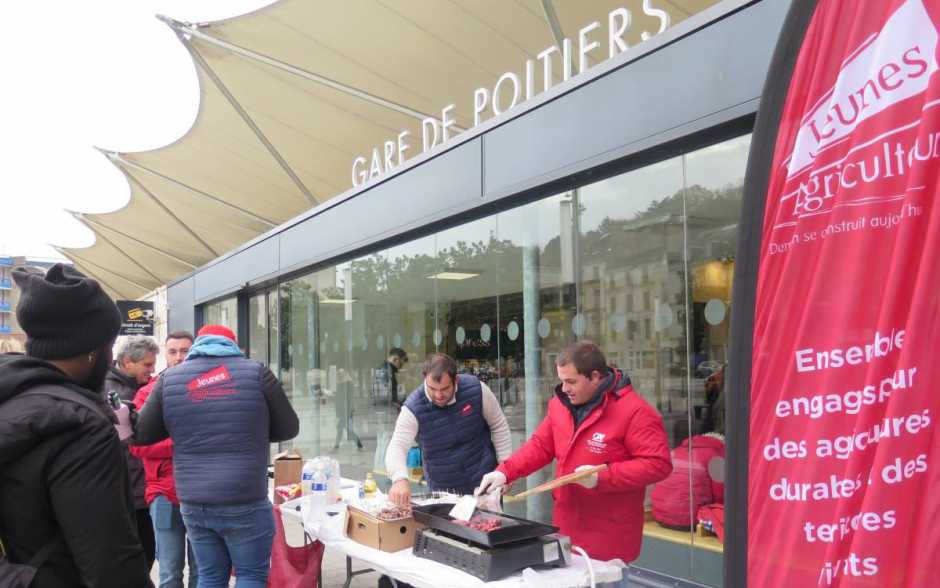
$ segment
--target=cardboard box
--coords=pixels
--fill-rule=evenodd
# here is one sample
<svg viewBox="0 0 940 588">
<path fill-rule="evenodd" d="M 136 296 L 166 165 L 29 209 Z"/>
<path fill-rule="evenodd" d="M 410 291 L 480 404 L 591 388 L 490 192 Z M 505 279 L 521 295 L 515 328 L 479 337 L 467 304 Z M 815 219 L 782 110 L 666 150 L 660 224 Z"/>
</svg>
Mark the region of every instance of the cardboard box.
<svg viewBox="0 0 940 588">
<path fill-rule="evenodd" d="M 386 552 L 394 552 L 414 547 L 414 543 L 416 530 L 425 526 L 410 518 L 393 521 L 384 521 L 373 517 L 367 513 L 351 506 L 348 509 L 347 524 L 347 537 L 361 544 Z"/>
<path fill-rule="evenodd" d="M 276 454 L 273 459 L 274 469 L 274 487 L 301 482 L 303 465 L 303 460 L 300 454 L 295 451 L 286 451 Z M 275 504 L 281 504 L 284 500 L 275 493 Z"/>
</svg>

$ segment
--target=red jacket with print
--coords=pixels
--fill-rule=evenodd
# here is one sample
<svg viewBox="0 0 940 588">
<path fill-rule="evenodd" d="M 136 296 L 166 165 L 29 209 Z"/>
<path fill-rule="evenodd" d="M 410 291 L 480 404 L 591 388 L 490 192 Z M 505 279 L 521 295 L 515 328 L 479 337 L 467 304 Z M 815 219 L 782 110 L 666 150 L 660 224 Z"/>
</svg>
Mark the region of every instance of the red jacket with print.
<svg viewBox="0 0 940 588">
<path fill-rule="evenodd" d="M 553 521 L 562 534 L 570 536 L 573 544 L 581 547 L 593 558 L 603 560 L 619 558 L 626 562 L 636 559 L 640 552 L 644 519 L 644 500 L 646 487 L 666 478 L 672 470 L 669 447 L 661 416 L 634 391 L 628 377 L 618 370 L 613 370 L 614 376 L 601 401 L 575 430 L 572 412 L 561 399 L 559 390 L 549 402 L 547 414 L 531 438 L 498 468 L 510 482 L 533 473 L 557 458 L 555 477 L 572 473 L 578 466 L 608 464 L 609 468 L 598 475 L 598 485 L 589 490 L 577 484 L 569 484 L 553 491 L 554 504 Z"/>
<path fill-rule="evenodd" d="M 173 447 L 172 440 L 168 438 L 164 440 L 151 445 L 141 446 L 130 446 L 131 453 L 141 459 L 144 466 L 146 486 L 145 494 L 146 503 L 150 504 L 158 495 L 163 495 L 174 504 L 179 505 L 173 474 Z M 135 407 L 140 411 L 158 380 L 154 378 L 137 392 L 134 401 Z"/>
</svg>

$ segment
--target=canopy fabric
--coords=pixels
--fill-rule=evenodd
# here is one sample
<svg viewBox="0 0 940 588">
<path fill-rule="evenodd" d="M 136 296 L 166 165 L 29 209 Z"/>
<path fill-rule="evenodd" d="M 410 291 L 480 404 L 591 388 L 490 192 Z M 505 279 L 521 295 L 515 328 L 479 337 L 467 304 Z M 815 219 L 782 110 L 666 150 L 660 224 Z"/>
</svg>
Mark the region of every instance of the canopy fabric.
<svg viewBox="0 0 940 588">
<path fill-rule="evenodd" d="M 96 233 L 96 243 L 88 248 L 59 250 L 122 298 L 138 298 L 351 187 L 352 162 L 406 130 L 411 133 L 408 157 L 421 153 L 421 117 L 440 117 L 442 108 L 454 103 L 456 125 L 465 130 L 474 125 L 473 98 L 476 88 L 492 89 L 504 71 L 524 76 L 526 59 L 535 60 L 535 93 L 542 91 L 540 52 L 556 43 L 559 35 L 577 43 L 579 29 L 596 20 L 600 25 L 590 36 L 601 44 L 588 63 L 595 64 L 607 58 L 607 14 L 620 6 L 631 11 L 632 23 L 624 37 L 631 46 L 642 42 L 641 32 L 657 33 L 661 20 L 644 13 L 642 0 L 352 0 L 329 2 L 283 0 L 245 16 L 191 28 L 185 23 L 169 22 L 192 53 L 200 85 L 200 108 L 192 129 L 176 143 L 148 152 L 105 153 L 130 181 L 131 197 L 127 206 L 113 213 L 78 215 Z M 673 25 L 708 7 L 718 0 L 655 0 L 646 4 L 667 11 Z M 561 60 L 555 56 L 554 81 L 562 77 Z M 504 87 L 501 104 L 508 105 L 511 98 Z"/>
</svg>

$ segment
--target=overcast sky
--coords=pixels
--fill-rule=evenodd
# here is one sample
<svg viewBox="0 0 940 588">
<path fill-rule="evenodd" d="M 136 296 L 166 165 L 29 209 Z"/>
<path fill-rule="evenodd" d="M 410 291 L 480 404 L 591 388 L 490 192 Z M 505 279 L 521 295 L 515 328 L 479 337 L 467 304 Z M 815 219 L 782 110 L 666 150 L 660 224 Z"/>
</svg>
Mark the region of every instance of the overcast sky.
<svg viewBox="0 0 940 588">
<path fill-rule="evenodd" d="M 160 13 L 191 22 L 212 21 L 243 14 L 269 3 L 273 0 L 93 0 L 89 2 L 31 0 L 4 3 L 4 31 L 0 38 L 0 63 L 3 81 L 0 102 L 0 146 L 2 150 L 0 254 L 59 258 L 50 243 L 66 247 L 87 247 L 94 242 L 93 234 L 64 211 L 109 212 L 126 205 L 130 188 L 122 175 L 94 146 L 121 152 L 148 150 L 167 145 L 184 135 L 193 123 L 198 109 L 198 86 L 193 61 L 169 28 L 153 16 Z"/>
</svg>

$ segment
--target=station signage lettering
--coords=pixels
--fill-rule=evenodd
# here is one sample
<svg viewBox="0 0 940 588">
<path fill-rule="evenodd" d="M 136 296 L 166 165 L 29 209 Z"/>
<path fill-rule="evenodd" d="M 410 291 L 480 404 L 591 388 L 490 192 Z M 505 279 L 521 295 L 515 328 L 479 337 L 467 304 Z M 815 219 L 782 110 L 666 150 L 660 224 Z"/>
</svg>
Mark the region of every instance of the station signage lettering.
<svg viewBox="0 0 940 588">
<path fill-rule="evenodd" d="M 600 21 L 593 21 L 580 29 L 575 40 L 564 38 L 560 47 L 553 45 L 538 53 L 535 59 L 527 59 L 523 65 L 522 76 L 513 71 L 502 73 L 491 88 L 479 87 L 473 92 L 473 126 L 477 126 L 487 117 L 497 116 L 551 88 L 553 84 L 553 72 L 557 63 L 561 64 L 563 82 L 572 77 L 576 65 L 578 73 L 583 73 L 590 67 L 589 58 L 595 59 L 606 43 L 606 59 L 612 58 L 630 48 L 624 37 L 634 24 L 631 11 L 624 7 L 618 7 L 607 15 L 608 33 L 605 40 L 598 39 L 598 31 L 601 27 Z M 352 163 L 352 185 L 357 187 L 403 164 L 409 153 L 419 149 L 423 153 L 449 140 L 459 132 L 455 117 L 456 104 L 449 104 L 441 109 L 440 117 L 427 117 L 421 120 L 420 138 L 413 137 L 411 131 L 403 130 L 393 139 L 373 148 L 370 156 L 358 155 Z M 666 11 L 655 6 L 652 0 L 643 0 L 641 10 L 644 15 L 658 20 L 659 26 L 655 32 L 641 31 L 641 37 L 644 41 L 666 30 L 671 24 L 670 16 Z"/>
</svg>

